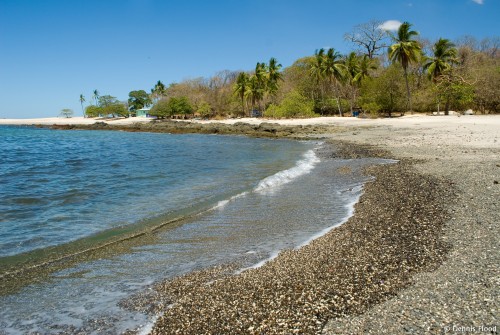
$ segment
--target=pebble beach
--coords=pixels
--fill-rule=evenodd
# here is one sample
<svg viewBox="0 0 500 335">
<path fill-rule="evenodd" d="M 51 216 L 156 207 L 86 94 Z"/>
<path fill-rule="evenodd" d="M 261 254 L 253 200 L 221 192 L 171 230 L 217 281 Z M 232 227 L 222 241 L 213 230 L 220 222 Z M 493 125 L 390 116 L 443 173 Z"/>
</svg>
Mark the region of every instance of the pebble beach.
<svg viewBox="0 0 500 335">
<path fill-rule="evenodd" d="M 323 134 L 331 144 L 320 155 L 348 158 L 377 157 L 397 159 L 398 163 L 367 168 L 366 173 L 375 177 L 374 181 L 367 184 L 353 216 L 344 224 L 297 250 L 287 250 L 261 267 L 235 275 L 235 266 L 227 265 L 191 274 L 158 284 L 146 295 L 139 295 L 131 305 L 159 316 L 151 330 L 152 334 L 400 334 L 497 333 L 498 319 L 499 209 L 500 151 L 498 117 L 423 117 L 393 121 L 366 123 L 359 127 L 344 122 L 343 127 Z"/>
<path fill-rule="evenodd" d="M 306 137 L 323 138 L 327 144 L 318 155 L 324 157 L 358 158 L 375 157 L 395 159 L 397 163 L 373 166 L 366 169 L 365 173 L 374 177 L 373 181 L 366 184 L 353 216 L 345 223 L 300 249 L 286 250 L 260 267 L 239 272 L 238 264 L 223 265 L 155 284 L 150 289 L 122 302 L 123 307 L 144 311 L 157 318 L 148 331 L 152 334 L 419 334 L 498 333 L 499 316 L 499 234 L 500 212 L 498 204 L 500 197 L 500 116 L 409 116 L 402 118 L 367 120 L 348 118 L 320 118 L 316 119 L 267 121 L 281 124 L 274 126 L 256 124 L 254 130 L 286 137 Z M 207 124 L 216 133 L 232 125 L 225 124 L 217 128 Z"/>
</svg>

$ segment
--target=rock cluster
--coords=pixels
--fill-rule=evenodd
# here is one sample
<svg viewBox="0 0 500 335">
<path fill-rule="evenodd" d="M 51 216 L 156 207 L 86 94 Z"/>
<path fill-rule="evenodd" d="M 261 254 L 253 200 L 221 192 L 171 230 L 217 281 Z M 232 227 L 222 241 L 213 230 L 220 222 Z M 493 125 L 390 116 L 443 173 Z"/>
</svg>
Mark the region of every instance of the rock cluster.
<svg viewBox="0 0 500 335">
<path fill-rule="evenodd" d="M 156 132 L 177 134 L 182 133 L 241 135 L 256 137 L 263 137 L 312 138 L 317 138 L 321 137 L 325 134 L 330 134 L 338 131 L 343 128 L 324 125 L 305 125 L 287 126 L 274 123 L 263 122 L 255 125 L 242 122 L 237 122 L 233 124 L 215 123 L 209 123 L 205 124 L 182 121 L 163 120 L 146 123 L 135 123 L 131 125 L 114 125 L 101 122 L 97 122 L 91 125 L 56 125 L 50 126 L 54 129 L 68 130 L 75 129 L 104 130 L 118 130 L 134 132 Z"/>
</svg>

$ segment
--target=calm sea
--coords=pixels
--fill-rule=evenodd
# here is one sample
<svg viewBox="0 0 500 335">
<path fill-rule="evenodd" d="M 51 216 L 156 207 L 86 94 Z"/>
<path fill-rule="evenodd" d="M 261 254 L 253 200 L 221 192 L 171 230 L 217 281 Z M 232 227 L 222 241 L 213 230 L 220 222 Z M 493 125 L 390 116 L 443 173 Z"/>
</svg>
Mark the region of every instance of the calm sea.
<svg viewBox="0 0 500 335">
<path fill-rule="evenodd" d="M 0 274 L 15 271 L 25 266 L 35 267 L 56 257 L 60 260 L 81 254 L 78 260 L 67 264 L 38 280 L 4 290 L 0 298 L 0 334 L 77 332 L 86 333 L 118 333 L 130 329 L 139 329 L 150 322 L 149 316 L 122 309 L 118 302 L 160 279 L 173 277 L 209 266 L 232 261 L 245 260 L 245 267 L 258 265 L 286 248 L 296 248 L 344 221 L 349 216 L 367 178 L 359 172 L 371 160 L 320 159 L 316 153 L 322 143 L 249 138 L 236 136 L 179 135 L 109 131 L 62 131 L 24 127 L 0 127 Z M 87 256 L 83 250 L 112 248 L 113 252 Z"/>
</svg>

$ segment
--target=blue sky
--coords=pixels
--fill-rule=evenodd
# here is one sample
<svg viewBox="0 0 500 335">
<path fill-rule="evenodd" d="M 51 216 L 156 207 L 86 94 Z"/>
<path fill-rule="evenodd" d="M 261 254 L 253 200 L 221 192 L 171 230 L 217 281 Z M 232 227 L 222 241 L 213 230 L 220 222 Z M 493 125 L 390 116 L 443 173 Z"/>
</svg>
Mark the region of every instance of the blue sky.
<svg viewBox="0 0 500 335">
<path fill-rule="evenodd" d="M 455 39 L 466 34 L 479 38 L 500 36 L 498 17 L 500 10 L 500 0 L 234 0 L 12 0 L 0 0 L 0 118 L 24 118 L 57 116 L 63 108 L 72 108 L 77 116 L 82 114 L 78 95 L 83 94 L 89 101 L 94 89 L 126 101 L 129 91 L 143 89 L 149 92 L 158 79 L 167 84 L 201 76 L 208 77 L 220 70 L 251 70 L 257 61 L 267 61 L 274 56 L 286 67 L 298 58 L 313 54 L 316 49 L 323 47 L 333 47 L 343 53 L 353 48 L 342 36 L 356 25 L 375 19 L 383 21 L 389 20 L 409 21 L 422 37 L 434 40 L 440 37 Z"/>
</svg>

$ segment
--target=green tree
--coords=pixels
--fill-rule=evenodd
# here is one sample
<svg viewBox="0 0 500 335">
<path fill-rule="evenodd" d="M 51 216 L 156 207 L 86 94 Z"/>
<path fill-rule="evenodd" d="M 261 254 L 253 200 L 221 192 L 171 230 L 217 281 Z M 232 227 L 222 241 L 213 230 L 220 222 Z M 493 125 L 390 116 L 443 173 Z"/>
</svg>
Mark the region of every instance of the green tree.
<svg viewBox="0 0 500 335">
<path fill-rule="evenodd" d="M 82 113 L 85 117 L 84 107 L 83 109 L 83 103 L 86 101 L 84 95 L 82 94 L 80 94 L 80 96 L 79 100 L 81 104 L 82 112 Z"/>
<path fill-rule="evenodd" d="M 101 107 L 105 107 L 110 105 L 113 104 L 118 103 L 118 100 L 114 97 L 110 95 L 105 95 L 103 96 L 99 96 L 97 105 Z"/>
<path fill-rule="evenodd" d="M 282 67 L 283 66 L 277 62 L 276 58 L 272 57 L 269 61 L 267 68 L 268 73 L 267 74 L 267 90 L 272 97 L 276 97 L 277 92 L 279 87 L 279 81 L 283 81 L 283 79 L 282 75 L 280 71 Z"/>
<path fill-rule="evenodd" d="M 202 102 L 199 107 L 198 106 L 197 113 L 203 118 L 209 118 L 212 114 L 212 108 L 208 102 Z"/>
<path fill-rule="evenodd" d="M 245 108 L 245 98 L 247 94 L 247 92 L 249 88 L 249 79 L 248 75 L 244 72 L 240 72 L 233 87 L 233 91 L 235 95 L 236 95 L 240 98 L 241 102 L 242 109 L 243 115 L 246 115 Z"/>
<path fill-rule="evenodd" d="M 433 53 L 432 57 L 428 58 L 423 67 L 427 72 L 428 75 L 432 80 L 434 84 L 438 85 L 437 93 L 437 101 L 438 111 L 439 113 L 441 99 L 445 97 L 445 114 L 448 115 L 451 98 L 457 95 L 451 92 L 460 92 L 461 90 L 452 89 L 454 87 L 458 87 L 456 82 L 452 79 L 453 74 L 451 73 L 452 65 L 457 62 L 457 50 L 452 42 L 447 39 L 440 38 L 434 45 L 432 49 Z M 444 78 L 446 76 L 449 78 Z"/>
<path fill-rule="evenodd" d="M 114 102 L 109 104 L 104 107 L 102 107 L 104 116 L 105 115 L 112 115 L 113 117 L 117 116 L 124 117 L 128 117 L 129 113 L 126 107 L 123 103 L 119 102 Z"/>
<path fill-rule="evenodd" d="M 409 29 L 413 26 L 409 22 L 405 22 L 399 27 L 397 36 L 391 35 L 392 38 L 395 43 L 389 47 L 388 52 L 389 59 L 393 62 L 398 62 L 401 64 L 404 71 L 404 76 L 406 85 L 407 97 L 407 110 L 412 110 L 410 88 L 408 78 L 408 66 L 412 63 L 417 62 L 421 55 L 421 48 L 419 44 L 413 37 L 418 35 L 418 32 Z"/>
<path fill-rule="evenodd" d="M 374 60 L 370 58 L 366 55 L 362 56 L 364 57 L 358 58 L 359 63 L 358 67 L 358 71 L 354 78 L 353 77 L 355 83 L 356 82 L 359 86 L 366 79 L 371 77 L 371 76 L 370 72 L 377 69 L 377 66 Z"/>
<path fill-rule="evenodd" d="M 99 93 L 97 89 L 96 88 L 93 92 L 93 99 L 95 100 L 95 104 L 96 106 L 98 105 L 99 97 Z"/>
<path fill-rule="evenodd" d="M 325 56 L 325 51 L 322 47 L 321 49 L 315 51 L 314 60 L 311 64 L 310 69 L 310 75 L 318 88 L 318 92 L 317 99 L 322 100 L 324 96 L 324 87 L 323 82 L 325 77 L 323 70 L 323 64 Z"/>
<path fill-rule="evenodd" d="M 157 101 L 164 97 L 166 93 L 166 88 L 164 84 L 159 80 L 158 81 L 152 90 L 151 88 L 151 96 L 153 101 Z"/>
<path fill-rule="evenodd" d="M 349 100 L 350 108 L 352 114 L 353 108 L 357 101 L 358 96 L 360 87 L 363 81 L 370 77 L 370 72 L 376 69 L 373 59 L 370 59 L 367 55 L 359 56 L 354 52 L 350 52 L 346 57 L 344 62 L 346 69 L 346 79 L 347 85 L 345 85 L 346 93 Z"/>
<path fill-rule="evenodd" d="M 252 110 L 254 110 L 257 103 L 258 103 L 263 99 L 264 95 L 264 89 L 259 78 L 254 74 L 249 78 L 248 83 L 248 88 L 246 92 L 246 96 L 250 99 L 252 107 Z"/>
<path fill-rule="evenodd" d="M 107 116 L 111 115 L 113 117 L 120 116 L 124 116 L 122 117 L 128 116 L 128 111 L 124 104 L 119 101 L 114 97 L 110 95 L 104 95 L 98 97 L 98 107 L 97 111 L 99 116 Z M 94 109 L 94 113 L 96 112 Z"/>
<path fill-rule="evenodd" d="M 152 102 L 149 95 L 143 90 L 137 90 L 135 91 L 131 91 L 129 94 L 128 102 L 129 106 L 129 109 L 134 115 L 137 110 L 142 108 L 151 105 Z"/>
<path fill-rule="evenodd" d="M 60 116 L 63 116 L 67 118 L 71 118 L 74 114 L 73 110 L 71 109 L 70 109 L 64 108 L 66 109 L 62 109 L 60 114 L 62 115 Z"/>
<path fill-rule="evenodd" d="M 430 78 L 436 81 L 441 76 L 451 69 L 453 63 L 457 63 L 457 50 L 452 42 L 447 39 L 440 38 L 433 46 L 433 57 L 428 58 L 426 63 L 424 64 L 424 68 L 427 72 Z"/>
<path fill-rule="evenodd" d="M 402 76 L 402 68 L 393 64 L 388 67 L 376 77 L 366 80 L 361 88 L 360 101 L 363 110 L 372 112 L 373 114 L 384 113 L 391 117 L 393 113 L 404 110 L 405 94 L 401 80 L 397 80 Z"/>
<path fill-rule="evenodd" d="M 280 105 L 276 105 L 272 104 L 268 107 L 264 113 L 265 117 L 280 118 L 307 117 L 313 117 L 318 115 L 314 113 L 314 102 L 301 94 L 297 91 L 293 90 L 286 95 L 284 99 Z"/>
<path fill-rule="evenodd" d="M 346 74 L 346 68 L 342 60 L 340 53 L 336 52 L 333 48 L 330 48 L 325 55 L 321 65 L 323 65 L 322 70 L 324 76 L 328 81 L 332 90 L 335 92 L 339 114 L 342 117 L 342 112 L 340 104 L 340 99 L 338 90 L 338 86 L 343 79 L 345 78 Z"/>
<path fill-rule="evenodd" d="M 102 108 L 98 106 L 94 105 L 90 105 L 85 108 L 85 113 L 86 117 L 93 118 L 98 117 L 104 114 L 104 112 Z"/>
<path fill-rule="evenodd" d="M 156 102 L 156 103 L 151 109 L 149 113 L 150 115 L 155 116 L 160 119 L 162 119 L 168 116 L 172 116 L 171 111 L 169 103 L 167 99 L 162 99 Z"/>
<path fill-rule="evenodd" d="M 184 97 L 179 97 L 177 98 L 173 97 L 169 99 L 169 103 L 171 115 L 183 115 L 192 114 L 194 113 L 194 109 L 192 105 L 190 103 L 187 97 L 183 96 Z"/>
</svg>

